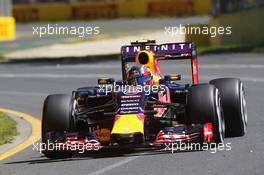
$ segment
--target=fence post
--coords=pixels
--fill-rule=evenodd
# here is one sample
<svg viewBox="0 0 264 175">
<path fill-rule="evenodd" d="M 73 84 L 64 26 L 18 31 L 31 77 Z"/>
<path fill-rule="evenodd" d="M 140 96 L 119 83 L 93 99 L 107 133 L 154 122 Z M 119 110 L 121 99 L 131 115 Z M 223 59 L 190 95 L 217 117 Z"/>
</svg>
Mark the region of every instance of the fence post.
<svg viewBox="0 0 264 175">
<path fill-rule="evenodd" d="M 14 40 L 15 38 L 15 20 L 13 16 L 12 15 L 12 0 L 0 0 L 0 41 L 7 41 Z"/>
</svg>

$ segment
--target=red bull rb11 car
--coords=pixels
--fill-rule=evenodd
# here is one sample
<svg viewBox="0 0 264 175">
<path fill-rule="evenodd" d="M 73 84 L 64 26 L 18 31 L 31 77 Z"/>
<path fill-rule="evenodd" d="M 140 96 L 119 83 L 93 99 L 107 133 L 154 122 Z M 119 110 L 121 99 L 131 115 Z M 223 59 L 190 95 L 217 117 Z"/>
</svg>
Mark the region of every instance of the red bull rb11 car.
<svg viewBox="0 0 264 175">
<path fill-rule="evenodd" d="M 98 86 L 79 88 L 72 92 L 72 95 L 60 94 L 49 95 L 45 100 L 43 109 L 42 128 L 42 142 L 44 146 L 43 153 L 50 158 L 70 157 L 77 150 L 96 150 L 120 146 L 146 145 L 154 147 L 161 147 L 168 143 L 186 142 L 211 143 L 222 143 L 225 137 L 232 136 L 242 136 L 246 133 L 247 123 L 247 116 L 245 94 L 243 84 L 238 78 L 221 78 L 212 80 L 208 83 L 199 83 L 196 46 L 192 43 L 170 43 L 158 45 L 152 40 L 141 40 L 121 47 L 121 56 L 122 80 L 115 81 L 113 78 L 102 78 L 98 79 Z M 159 62 L 163 60 L 182 60 L 184 59 L 190 61 L 192 73 L 192 82 L 187 84 L 180 84 L 181 75 L 176 74 L 170 75 L 164 75 L 159 66 Z M 53 144 L 53 149 L 49 149 L 49 144 Z"/>
</svg>

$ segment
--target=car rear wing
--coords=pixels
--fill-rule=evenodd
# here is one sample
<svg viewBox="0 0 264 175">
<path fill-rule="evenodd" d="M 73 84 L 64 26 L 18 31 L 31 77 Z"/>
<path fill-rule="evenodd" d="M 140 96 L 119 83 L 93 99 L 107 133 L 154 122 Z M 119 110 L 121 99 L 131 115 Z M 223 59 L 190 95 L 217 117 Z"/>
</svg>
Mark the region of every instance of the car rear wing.
<svg viewBox="0 0 264 175">
<path fill-rule="evenodd" d="M 138 52 L 142 50 L 148 50 L 152 51 L 155 55 L 156 58 L 161 59 L 191 59 L 197 55 L 196 50 L 196 46 L 192 43 L 186 42 L 182 42 L 184 43 L 168 43 L 159 45 L 153 44 L 137 44 L 122 46 L 121 49 L 121 54 L 122 60 L 130 62 L 134 62 L 135 57 Z"/>
<path fill-rule="evenodd" d="M 122 69 L 125 67 L 125 62 L 135 62 L 135 59 L 138 52 L 142 50 L 149 50 L 153 52 L 155 56 L 156 59 L 161 60 L 166 60 L 189 59 L 191 60 L 192 76 L 193 85 L 198 83 L 198 69 L 197 56 L 197 52 L 196 47 L 194 43 L 187 42 L 177 43 L 169 43 L 158 45 L 154 43 L 135 43 L 130 45 L 126 45 L 121 47 L 121 51 Z M 123 76 L 124 78 L 124 74 L 123 72 Z"/>
</svg>

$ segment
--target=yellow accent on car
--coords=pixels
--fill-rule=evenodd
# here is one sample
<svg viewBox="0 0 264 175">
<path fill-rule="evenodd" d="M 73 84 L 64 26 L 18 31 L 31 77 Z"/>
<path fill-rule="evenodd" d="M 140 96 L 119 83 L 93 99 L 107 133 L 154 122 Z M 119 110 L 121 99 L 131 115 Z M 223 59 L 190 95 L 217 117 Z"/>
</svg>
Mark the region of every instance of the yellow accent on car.
<svg viewBox="0 0 264 175">
<path fill-rule="evenodd" d="M 144 134 L 144 123 L 138 118 L 136 114 L 127 114 L 125 115 L 121 115 L 120 117 L 114 124 L 111 134 L 125 134 L 140 133 Z"/>
<path fill-rule="evenodd" d="M 153 81 L 154 85 L 159 85 L 159 80 L 162 78 L 156 77 L 154 74 L 153 76 Z"/>
</svg>

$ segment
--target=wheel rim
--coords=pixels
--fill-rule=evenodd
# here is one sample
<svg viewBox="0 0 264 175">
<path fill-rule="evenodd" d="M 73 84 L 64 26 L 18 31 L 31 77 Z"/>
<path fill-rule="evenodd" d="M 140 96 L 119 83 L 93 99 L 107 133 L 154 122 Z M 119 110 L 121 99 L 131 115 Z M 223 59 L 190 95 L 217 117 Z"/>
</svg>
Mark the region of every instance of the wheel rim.
<svg viewBox="0 0 264 175">
<path fill-rule="evenodd" d="M 222 115 L 223 113 L 221 106 L 221 100 L 220 98 L 218 89 L 216 89 L 216 109 L 218 120 L 218 128 L 221 142 L 225 141 L 224 140 L 225 127 Z"/>
<path fill-rule="evenodd" d="M 246 133 L 247 127 L 247 119 L 248 121 L 247 117 L 248 119 L 247 114 L 247 110 L 246 106 L 245 93 L 243 86 L 243 85 L 241 82 L 240 89 L 240 103 L 241 113 L 243 125 L 244 133 Z"/>
</svg>

